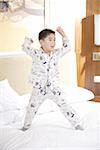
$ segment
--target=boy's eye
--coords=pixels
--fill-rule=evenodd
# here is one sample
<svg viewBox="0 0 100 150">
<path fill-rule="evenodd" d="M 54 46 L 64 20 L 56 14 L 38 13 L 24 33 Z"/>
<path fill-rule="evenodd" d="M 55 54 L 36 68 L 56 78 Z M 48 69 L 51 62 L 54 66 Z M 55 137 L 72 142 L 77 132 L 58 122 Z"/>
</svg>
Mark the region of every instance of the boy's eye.
<svg viewBox="0 0 100 150">
<path fill-rule="evenodd" d="M 49 38 L 49 41 L 55 41 L 55 39 L 53 39 Z"/>
<path fill-rule="evenodd" d="M 51 37 L 50 39 L 49 37 L 49 41 L 52 41 Z"/>
</svg>

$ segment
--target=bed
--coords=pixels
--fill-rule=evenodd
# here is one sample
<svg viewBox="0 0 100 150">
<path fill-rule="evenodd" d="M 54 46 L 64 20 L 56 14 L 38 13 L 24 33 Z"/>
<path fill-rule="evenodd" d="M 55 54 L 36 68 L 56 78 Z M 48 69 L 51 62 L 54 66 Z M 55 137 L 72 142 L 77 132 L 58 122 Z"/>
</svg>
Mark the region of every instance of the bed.
<svg viewBox="0 0 100 150">
<path fill-rule="evenodd" d="M 94 98 L 94 94 L 90 91 L 86 89 L 84 89 L 80 87 L 65 87 L 66 95 L 70 101 L 69 100 L 69 105 L 70 105 L 75 109 L 78 114 L 84 125 L 85 130 L 81 131 L 82 130 L 74 130 L 71 126 L 69 122 L 67 121 L 58 108 L 55 103 L 54 103 L 49 99 L 46 100 L 41 106 L 38 111 L 38 112 L 33 120 L 32 125 L 30 129 L 24 132 L 20 130 L 22 128 L 24 120 L 27 105 L 29 100 L 30 94 L 19 95 L 16 91 L 12 88 L 7 79 L 0 81 L 0 150 L 100 150 L 100 103 L 98 103 L 91 101 L 90 100 Z"/>
</svg>

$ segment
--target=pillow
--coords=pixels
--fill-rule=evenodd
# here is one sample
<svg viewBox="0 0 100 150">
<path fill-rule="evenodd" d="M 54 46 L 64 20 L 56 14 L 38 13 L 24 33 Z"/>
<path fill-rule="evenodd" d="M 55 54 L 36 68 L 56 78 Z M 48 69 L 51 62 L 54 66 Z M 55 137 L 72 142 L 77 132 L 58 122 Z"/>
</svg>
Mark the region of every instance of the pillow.
<svg viewBox="0 0 100 150">
<path fill-rule="evenodd" d="M 0 83 L 0 89 L 3 90 L 1 89 L 5 89 L 7 91 L 8 90 L 14 94 L 12 95 L 18 95 L 16 91 L 12 88 L 7 79 L 3 79 L 5 80 L 1 80 Z M 0 91 L 0 93 L 1 92 L 3 91 Z"/>
<path fill-rule="evenodd" d="M 66 98 L 68 101 L 68 103 L 74 103 L 79 102 L 88 101 L 92 99 L 94 99 L 94 93 L 91 91 L 85 88 L 84 88 L 77 86 L 70 86 L 72 85 L 68 86 L 64 86 L 64 85 L 60 87 L 64 90 Z"/>
<path fill-rule="evenodd" d="M 17 110 L 13 110 L 2 112 L 0 114 L 0 126 L 5 125 L 11 125 L 12 123 L 23 122 L 24 122 L 25 115 L 26 113 L 26 109 L 24 108 L 25 109 Z"/>
<path fill-rule="evenodd" d="M 5 111 L 9 110 L 18 109 L 22 108 L 22 105 L 19 104 L 21 104 L 20 100 L 20 96 L 18 94 L 10 85 L 7 79 L 0 81 L 0 111 Z"/>
</svg>

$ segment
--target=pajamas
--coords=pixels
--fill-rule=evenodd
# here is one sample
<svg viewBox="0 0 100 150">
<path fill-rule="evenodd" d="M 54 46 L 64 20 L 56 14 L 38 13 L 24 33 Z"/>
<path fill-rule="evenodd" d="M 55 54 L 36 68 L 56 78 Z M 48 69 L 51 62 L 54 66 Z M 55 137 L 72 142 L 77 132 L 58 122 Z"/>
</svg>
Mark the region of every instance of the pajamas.
<svg viewBox="0 0 100 150">
<path fill-rule="evenodd" d="M 73 127 L 77 126 L 79 123 L 79 119 L 76 113 L 72 108 L 73 107 L 68 106 L 67 101 L 67 100 L 64 93 L 63 92 L 60 88 L 56 87 L 52 90 L 51 91 L 50 87 L 46 86 L 45 89 L 40 89 L 42 90 L 34 88 L 30 99 L 29 104 L 27 108 L 27 110 L 24 124 L 24 128 L 28 129 L 31 126 L 32 122 L 33 119 L 38 110 L 38 109 L 43 102 L 48 98 L 54 101 L 60 109 L 61 111 L 68 120 L 69 120 Z"/>
<path fill-rule="evenodd" d="M 67 101 L 65 94 L 59 85 L 59 78 L 58 63 L 59 59 L 64 55 L 70 50 L 68 38 L 63 38 L 62 41 L 62 47 L 58 49 L 56 49 L 48 55 L 48 54 L 44 52 L 42 48 L 40 48 L 40 50 L 32 48 L 31 43 L 32 45 L 32 39 L 26 37 L 22 47 L 25 52 L 32 57 L 32 67 L 31 74 L 29 78 L 29 82 L 31 83 L 33 87 L 33 91 L 31 96 L 30 98 L 29 105 L 28 105 L 25 119 L 24 126 L 26 129 L 30 127 L 35 114 L 36 114 L 39 107 L 44 101 L 45 100 L 48 98 L 52 100 L 57 104 L 61 111 L 64 115 L 70 122 L 74 127 L 78 125 L 80 121 L 79 122 L 79 118 L 76 113 L 72 108 L 68 106 Z"/>
</svg>

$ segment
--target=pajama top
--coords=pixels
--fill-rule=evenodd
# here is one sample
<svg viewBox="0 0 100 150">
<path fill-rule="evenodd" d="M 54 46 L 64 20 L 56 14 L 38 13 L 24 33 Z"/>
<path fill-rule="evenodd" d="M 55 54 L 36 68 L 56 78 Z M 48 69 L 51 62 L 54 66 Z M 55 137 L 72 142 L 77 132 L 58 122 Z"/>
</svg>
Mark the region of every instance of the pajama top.
<svg viewBox="0 0 100 150">
<path fill-rule="evenodd" d="M 45 88 L 43 87 L 47 86 L 56 87 L 54 86 L 58 85 L 59 78 L 58 63 L 59 59 L 68 52 L 70 51 L 70 46 L 69 41 L 67 37 L 62 38 L 62 47 L 57 49 L 54 49 L 54 51 L 50 53 L 50 56 L 48 53 L 44 52 L 42 48 L 38 49 L 34 49 L 32 46 L 32 42 L 33 42 L 31 38 L 26 37 L 22 46 L 23 51 L 25 51 L 28 55 L 32 57 L 32 66 L 31 73 L 29 78 L 29 82 L 31 83 L 34 88 Z"/>
</svg>

